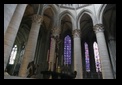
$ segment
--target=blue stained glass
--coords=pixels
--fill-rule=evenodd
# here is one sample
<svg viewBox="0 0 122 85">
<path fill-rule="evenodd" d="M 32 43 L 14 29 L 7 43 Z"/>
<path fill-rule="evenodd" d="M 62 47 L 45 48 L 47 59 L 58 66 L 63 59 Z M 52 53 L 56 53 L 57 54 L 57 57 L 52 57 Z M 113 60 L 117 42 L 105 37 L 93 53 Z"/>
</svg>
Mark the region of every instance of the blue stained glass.
<svg viewBox="0 0 122 85">
<path fill-rule="evenodd" d="M 64 64 L 71 64 L 71 39 L 69 35 L 67 35 L 64 40 Z"/>
<path fill-rule="evenodd" d="M 85 41 L 85 57 L 86 67 L 86 71 L 89 72 L 90 71 L 90 67 L 89 56 L 88 45 Z"/>
</svg>

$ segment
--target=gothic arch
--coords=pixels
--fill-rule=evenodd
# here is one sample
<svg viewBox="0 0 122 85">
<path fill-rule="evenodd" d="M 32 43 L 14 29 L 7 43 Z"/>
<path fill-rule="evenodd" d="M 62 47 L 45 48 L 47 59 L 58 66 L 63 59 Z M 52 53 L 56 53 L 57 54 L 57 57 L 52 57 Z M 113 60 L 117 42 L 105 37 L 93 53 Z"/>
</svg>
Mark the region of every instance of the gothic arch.
<svg viewBox="0 0 122 85">
<path fill-rule="evenodd" d="M 63 17 L 67 15 L 68 16 L 69 16 L 71 20 L 72 26 L 73 28 L 74 24 L 73 22 L 74 18 L 73 15 L 70 11 L 66 10 L 67 11 L 63 11 L 59 16 L 59 26 L 61 26 L 61 21 Z"/>
<path fill-rule="evenodd" d="M 56 22 L 55 16 L 56 18 L 58 13 L 56 12 L 58 12 L 55 6 L 56 5 L 47 4 L 49 5 L 44 5 L 43 9 L 42 10 L 42 15 L 48 17 L 50 22 L 51 19 L 50 25 L 49 23 L 48 27 L 52 27 L 50 28 L 53 29 L 51 28 L 55 26 L 55 20 Z M 48 22 L 48 20 L 47 20 L 43 23 Z M 48 11 L 45 15 L 45 13 L 48 9 Z M 49 12 L 49 13 L 48 14 L 48 12 Z"/>
<path fill-rule="evenodd" d="M 82 17 L 85 13 L 89 15 L 91 18 L 93 23 L 93 25 L 95 21 L 93 16 L 94 16 L 92 12 L 88 9 L 84 9 L 81 11 L 80 12 L 78 15 L 77 20 L 76 18 L 76 23 L 78 23 L 77 26 L 78 24 L 78 29 L 80 29 L 80 21 Z"/>
<path fill-rule="evenodd" d="M 98 11 L 98 17 L 99 23 L 102 23 L 103 19 L 102 21 L 103 18 L 102 18 L 105 7 L 106 9 L 107 4 L 102 4 Z"/>
<path fill-rule="evenodd" d="M 32 12 L 33 10 L 33 13 L 29 15 L 31 15 L 36 14 L 40 12 L 41 11 L 40 8 L 41 10 L 40 6 L 41 8 L 40 4 L 27 4 L 26 9 L 27 11 L 27 7 L 30 7 L 28 6 L 32 7 L 31 10 Z"/>
<path fill-rule="evenodd" d="M 63 11 L 62 13 L 60 13 L 59 17 L 60 21 L 64 15 L 65 17 L 66 14 L 70 16 L 71 19 L 75 19 L 75 18 L 71 12 L 67 10 Z"/>
<path fill-rule="evenodd" d="M 56 5 L 47 5 L 43 7 L 42 14 L 44 14 L 44 11 L 49 8 L 51 8 L 51 9 L 53 13 L 55 17 L 56 15 L 58 12 L 58 11 L 55 6 Z"/>
</svg>

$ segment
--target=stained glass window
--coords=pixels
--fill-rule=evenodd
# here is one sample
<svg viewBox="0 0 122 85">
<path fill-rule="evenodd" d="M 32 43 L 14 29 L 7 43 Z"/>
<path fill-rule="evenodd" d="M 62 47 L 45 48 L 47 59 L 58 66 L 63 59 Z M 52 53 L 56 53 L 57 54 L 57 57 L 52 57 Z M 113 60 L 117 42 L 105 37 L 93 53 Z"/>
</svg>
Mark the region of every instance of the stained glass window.
<svg viewBox="0 0 122 85">
<path fill-rule="evenodd" d="M 9 64 L 14 64 L 14 61 L 16 57 L 17 51 L 17 45 L 14 45 L 14 46 L 11 53 L 10 58 Z"/>
<path fill-rule="evenodd" d="M 100 59 L 99 55 L 98 46 L 96 42 L 94 42 L 93 45 L 94 50 L 95 62 L 96 68 L 96 72 L 101 72 L 101 68 Z"/>
<path fill-rule="evenodd" d="M 71 39 L 69 35 L 67 35 L 64 40 L 64 64 L 71 64 Z"/>
<path fill-rule="evenodd" d="M 88 45 L 85 41 L 85 57 L 86 69 L 87 72 L 90 72 L 90 67 L 89 54 Z"/>
</svg>

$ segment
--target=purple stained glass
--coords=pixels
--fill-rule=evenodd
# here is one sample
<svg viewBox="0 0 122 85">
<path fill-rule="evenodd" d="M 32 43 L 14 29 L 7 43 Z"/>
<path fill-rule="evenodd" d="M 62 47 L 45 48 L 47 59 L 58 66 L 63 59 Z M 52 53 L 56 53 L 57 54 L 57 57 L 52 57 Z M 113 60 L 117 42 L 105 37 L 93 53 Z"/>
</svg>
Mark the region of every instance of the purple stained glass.
<svg viewBox="0 0 122 85">
<path fill-rule="evenodd" d="M 71 39 L 69 35 L 67 35 L 64 40 L 64 64 L 71 64 Z"/>
<path fill-rule="evenodd" d="M 100 59 L 99 55 L 98 46 L 96 42 L 95 41 L 93 45 L 94 49 L 95 61 L 96 68 L 96 72 L 100 71 L 101 73 L 101 68 Z"/>
<path fill-rule="evenodd" d="M 88 45 L 85 41 L 85 57 L 86 67 L 86 71 L 89 72 L 90 71 L 90 67 L 89 56 Z"/>
</svg>

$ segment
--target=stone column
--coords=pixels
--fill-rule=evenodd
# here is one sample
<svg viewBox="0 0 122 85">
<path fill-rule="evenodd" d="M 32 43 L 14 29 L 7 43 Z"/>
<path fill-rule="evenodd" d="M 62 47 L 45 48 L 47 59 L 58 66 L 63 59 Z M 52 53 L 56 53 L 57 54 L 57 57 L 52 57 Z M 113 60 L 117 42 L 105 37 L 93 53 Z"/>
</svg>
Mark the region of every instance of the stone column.
<svg viewBox="0 0 122 85">
<path fill-rule="evenodd" d="M 111 66 L 109 57 L 107 48 L 104 34 L 103 30 L 104 32 L 103 25 L 101 24 L 96 24 L 94 27 L 94 31 L 95 31 L 98 44 L 99 53 L 101 62 L 102 72 L 103 79 L 113 79 L 112 69 Z"/>
<path fill-rule="evenodd" d="M 75 79 L 83 79 L 83 69 L 82 62 L 81 49 L 81 45 L 80 34 L 80 30 L 76 29 L 74 30 L 73 30 L 74 44 L 74 71 L 77 71 L 77 74 Z"/>
<path fill-rule="evenodd" d="M 16 8 L 17 4 L 4 4 L 4 36 L 5 34 L 11 19 L 13 15 Z"/>
<path fill-rule="evenodd" d="M 27 67 L 29 63 L 30 62 L 34 60 L 34 58 L 36 47 L 38 37 L 40 26 L 43 20 L 43 17 L 40 15 L 35 15 L 37 14 L 33 15 L 32 24 L 31 29 L 29 35 L 28 41 L 25 49 L 25 54 L 24 52 L 23 58 L 19 72 L 19 76 L 24 77 L 28 76 L 27 75 Z"/>
<path fill-rule="evenodd" d="M 109 35 L 109 40 L 108 45 L 111 59 L 113 70 L 114 78 L 116 78 L 116 42 L 114 37 L 110 36 Z"/>
<path fill-rule="evenodd" d="M 60 29 L 59 28 L 56 28 L 52 29 L 52 31 L 51 44 L 50 43 L 51 47 L 50 45 L 50 50 L 49 63 L 49 68 L 52 72 L 54 70 L 55 56 L 56 43 L 56 39 L 59 38 Z"/>
<path fill-rule="evenodd" d="M 27 4 L 18 4 L 16 9 L 10 22 L 5 35 L 4 36 L 4 71 L 5 69 L 7 64 L 11 51 L 12 48 L 17 34 L 21 21 L 26 8 Z"/>
</svg>

